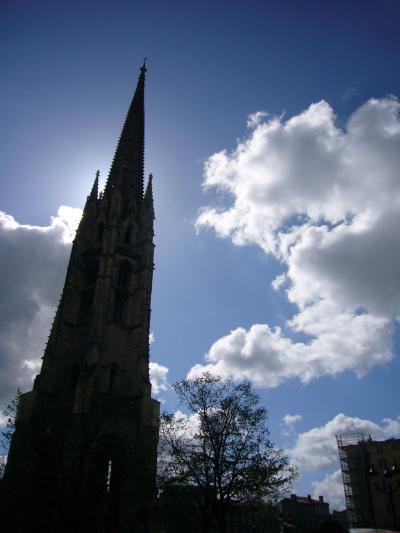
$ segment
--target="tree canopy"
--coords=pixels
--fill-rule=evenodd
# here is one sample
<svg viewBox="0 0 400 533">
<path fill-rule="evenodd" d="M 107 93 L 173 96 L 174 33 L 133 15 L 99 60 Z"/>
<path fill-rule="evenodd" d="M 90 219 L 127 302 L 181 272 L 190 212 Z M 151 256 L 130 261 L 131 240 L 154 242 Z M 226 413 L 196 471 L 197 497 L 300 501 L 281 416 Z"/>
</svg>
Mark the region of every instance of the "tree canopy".
<svg viewBox="0 0 400 533">
<path fill-rule="evenodd" d="M 162 487 L 185 486 L 196 495 L 199 508 L 205 516 L 213 516 L 221 532 L 226 531 L 226 513 L 230 503 L 241 502 L 275 500 L 285 491 L 296 476 L 296 471 L 290 464 L 288 459 L 269 439 L 269 431 L 267 425 L 268 415 L 266 409 L 260 405 L 260 399 L 253 391 L 249 382 L 238 383 L 206 373 L 193 380 L 183 380 L 175 384 L 174 388 L 183 407 L 189 414 L 184 414 L 179 411 L 175 414 L 163 413 L 161 421 L 161 439 L 162 445 L 159 461 L 159 475 Z"/>
<path fill-rule="evenodd" d="M 21 394 L 20 389 L 17 389 L 16 395 L 7 406 L 3 412 L 1 413 L 6 421 L 6 423 L 2 430 L 0 434 L 0 479 L 2 479 L 4 474 L 5 468 L 5 458 L 8 452 L 13 434 L 15 430 L 15 422 L 17 414 L 19 402 Z"/>
</svg>

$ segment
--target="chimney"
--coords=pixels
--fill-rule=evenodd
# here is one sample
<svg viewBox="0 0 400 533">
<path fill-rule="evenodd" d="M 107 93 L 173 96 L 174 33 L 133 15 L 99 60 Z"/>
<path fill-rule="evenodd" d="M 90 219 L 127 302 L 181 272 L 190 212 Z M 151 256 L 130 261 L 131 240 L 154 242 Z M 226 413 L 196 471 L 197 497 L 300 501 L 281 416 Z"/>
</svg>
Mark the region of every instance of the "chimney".
<svg viewBox="0 0 400 533">
<path fill-rule="evenodd" d="M 324 499 L 323 496 L 319 496 L 319 501 L 320 503 L 324 503 Z"/>
</svg>

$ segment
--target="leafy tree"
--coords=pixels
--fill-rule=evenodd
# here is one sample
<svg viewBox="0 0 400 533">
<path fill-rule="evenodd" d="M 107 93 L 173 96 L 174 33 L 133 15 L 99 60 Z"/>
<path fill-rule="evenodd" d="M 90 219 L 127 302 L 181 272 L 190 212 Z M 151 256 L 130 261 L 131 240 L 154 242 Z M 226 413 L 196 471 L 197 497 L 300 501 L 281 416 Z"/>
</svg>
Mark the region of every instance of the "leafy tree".
<svg viewBox="0 0 400 533">
<path fill-rule="evenodd" d="M 0 456 L 0 479 L 3 477 L 5 469 L 5 454 L 8 452 L 13 434 L 15 430 L 15 423 L 21 392 L 18 388 L 16 395 L 13 400 L 9 403 L 1 415 L 7 420 L 4 428 L 0 434 L 0 450 L 2 454 Z"/>
<path fill-rule="evenodd" d="M 3 478 L 5 470 L 6 463 L 5 459 L 3 455 L 1 455 L 0 458 L 0 481 Z"/>
<path fill-rule="evenodd" d="M 194 380 L 183 380 L 175 384 L 174 388 L 183 406 L 189 411 L 189 415 L 163 413 L 161 420 L 161 440 L 163 444 L 159 460 L 159 476 L 163 490 L 169 490 L 173 487 L 185 487 L 195 497 L 203 519 L 203 532 L 210 526 L 206 517 L 213 516 L 220 532 L 226 532 L 227 509 L 232 502 L 276 500 L 289 486 L 296 476 L 296 472 L 285 455 L 272 444 L 268 437 L 267 412 L 260 404 L 259 398 L 252 390 L 249 382 L 237 383 L 206 373 Z"/>
</svg>

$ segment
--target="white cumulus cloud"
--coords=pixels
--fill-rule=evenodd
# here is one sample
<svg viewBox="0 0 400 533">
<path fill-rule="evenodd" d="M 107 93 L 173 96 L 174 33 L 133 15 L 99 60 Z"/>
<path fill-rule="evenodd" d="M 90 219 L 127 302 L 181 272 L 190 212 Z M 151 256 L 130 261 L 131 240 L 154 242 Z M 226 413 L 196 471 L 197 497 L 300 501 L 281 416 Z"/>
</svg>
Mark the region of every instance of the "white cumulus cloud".
<svg viewBox="0 0 400 533">
<path fill-rule="evenodd" d="M 151 383 L 153 396 L 158 397 L 162 390 L 163 391 L 168 390 L 169 385 L 168 382 L 168 375 L 169 369 L 161 364 L 154 362 L 149 362 L 150 379 Z"/>
<path fill-rule="evenodd" d="M 329 503 L 331 512 L 333 510 L 341 511 L 346 508 L 341 469 L 339 469 L 332 473 L 327 475 L 320 481 L 314 482 L 312 483 L 313 493 L 313 498 L 318 499 L 319 496 L 323 496 L 325 501 Z"/>
<path fill-rule="evenodd" d="M 324 101 L 313 104 L 299 115 L 287 119 L 256 114 L 250 117 L 251 130 L 232 152 L 222 151 L 211 156 L 206 162 L 204 188 L 214 188 L 225 194 L 223 205 L 204 207 L 199 214 L 195 225 L 212 228 L 219 237 L 230 238 L 235 245 L 256 244 L 282 264 L 282 272 L 272 283 L 273 290 L 282 292 L 298 311 L 285 324 L 285 331 L 267 324 L 257 324 L 246 330 L 240 326 L 213 344 L 206 355 L 206 365 L 196 365 L 188 375 L 197 375 L 203 370 L 241 378 L 245 377 L 260 385 L 275 386 L 287 379 L 294 378 L 307 382 L 322 375 L 333 375 L 352 369 L 361 377 L 375 366 L 388 363 L 393 358 L 393 334 L 400 307 L 400 241 L 397 230 L 400 222 L 400 105 L 395 96 L 370 100 L 353 113 L 344 129 L 339 129 L 333 109 Z M 301 334 L 302 342 L 293 341 L 294 334 Z"/>
<path fill-rule="evenodd" d="M 296 423 L 302 420 L 302 416 L 300 414 L 292 415 L 288 414 L 283 417 L 283 421 L 286 426 L 291 426 Z"/>
<path fill-rule="evenodd" d="M 49 226 L 21 225 L 10 215 L 0 211 L 0 292 L 2 296 L 0 302 L 0 405 L 4 405 L 14 398 L 18 387 L 24 390 L 31 386 L 32 379 L 39 369 L 46 339 L 57 300 L 60 296 L 68 259 L 71 241 L 81 214 L 80 210 L 61 205 L 56 216 L 51 218 Z"/>
</svg>

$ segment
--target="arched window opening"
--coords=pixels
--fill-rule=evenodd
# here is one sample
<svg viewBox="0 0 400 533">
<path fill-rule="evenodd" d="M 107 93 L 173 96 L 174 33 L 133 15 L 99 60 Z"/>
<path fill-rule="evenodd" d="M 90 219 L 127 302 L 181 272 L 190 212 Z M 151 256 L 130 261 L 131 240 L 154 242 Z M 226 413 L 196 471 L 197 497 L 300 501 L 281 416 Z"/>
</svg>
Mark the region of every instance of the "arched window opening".
<svg viewBox="0 0 400 533">
<path fill-rule="evenodd" d="M 78 363 L 74 363 L 71 368 L 70 373 L 70 387 L 71 389 L 75 389 L 78 381 L 80 368 Z"/>
<path fill-rule="evenodd" d="M 91 285 L 95 283 L 96 282 L 99 266 L 99 262 L 97 258 L 91 258 L 87 263 L 85 269 L 85 285 Z"/>
<path fill-rule="evenodd" d="M 105 224 L 101 223 L 97 226 L 96 233 L 95 241 L 98 243 L 102 242 L 104 231 L 104 225 Z"/>
<path fill-rule="evenodd" d="M 83 319 L 88 318 L 90 315 L 92 307 L 94 296 L 94 290 L 87 290 L 81 294 L 80 314 L 80 318 Z"/>
<path fill-rule="evenodd" d="M 129 284 L 131 278 L 132 272 L 132 268 L 131 264 L 127 261 L 123 261 L 120 266 L 118 274 L 118 282 L 117 280 L 118 287 L 123 288 L 127 288 Z"/>
<path fill-rule="evenodd" d="M 96 467 L 94 479 L 97 500 L 104 513 L 102 518 L 103 522 L 104 530 L 111 533 L 117 530 L 118 512 L 123 476 L 123 471 L 125 460 L 125 449 L 121 439 L 118 435 L 112 434 L 105 434 L 97 441 L 96 448 Z"/>
<path fill-rule="evenodd" d="M 132 236 L 132 227 L 130 224 L 126 229 L 124 237 L 124 243 L 126 244 L 130 244 Z"/>
<path fill-rule="evenodd" d="M 107 474 L 106 487 L 106 492 L 109 493 L 111 489 L 112 468 L 112 461 L 111 458 L 108 462 Z"/>
<path fill-rule="evenodd" d="M 125 302 L 125 298 L 122 294 L 117 294 L 116 296 L 114 312 L 114 321 L 120 324 L 123 320 Z"/>
</svg>

